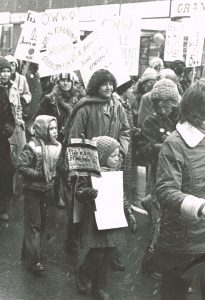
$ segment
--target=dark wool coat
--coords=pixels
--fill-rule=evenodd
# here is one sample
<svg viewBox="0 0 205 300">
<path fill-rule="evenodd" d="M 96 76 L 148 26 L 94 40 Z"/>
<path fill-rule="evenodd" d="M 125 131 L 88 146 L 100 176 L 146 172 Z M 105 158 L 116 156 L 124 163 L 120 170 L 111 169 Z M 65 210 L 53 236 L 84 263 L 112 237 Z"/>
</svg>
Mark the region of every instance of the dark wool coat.
<svg viewBox="0 0 205 300">
<path fill-rule="evenodd" d="M 166 140 L 162 147 L 159 157 L 159 161 L 157 173 L 157 194 L 162 210 L 162 215 L 159 238 L 157 243 L 159 248 L 169 253 L 184 253 L 190 254 L 205 253 L 205 224 L 204 219 L 198 215 L 199 209 L 201 205 L 205 205 L 205 161 L 204 157 L 205 153 L 205 137 L 203 133 L 186 122 L 176 126 L 177 130 L 172 133 Z"/>
<path fill-rule="evenodd" d="M 70 114 L 73 108 L 78 101 L 78 97 L 70 92 L 65 92 L 60 90 L 57 84 L 53 89 L 52 92 L 44 96 L 40 104 L 40 106 L 38 110 L 36 115 L 48 115 L 53 116 L 57 119 L 59 135 L 59 140 L 62 141 L 61 131 L 64 126 L 66 121 Z"/>
<path fill-rule="evenodd" d="M 5 90 L 0 85 L 0 173 L 2 174 L 11 173 L 12 171 L 12 167 L 10 155 L 10 144 L 8 140 L 9 137 L 13 134 L 15 126 L 15 120 L 12 111 L 11 105 L 9 101 L 9 99 Z"/>
<path fill-rule="evenodd" d="M 104 136 L 109 136 L 117 140 L 120 144 L 122 153 L 126 155 L 128 150 L 130 129 L 125 111 L 119 99 L 113 95 L 112 98 L 112 104 L 110 114 L 105 111 L 103 102 L 98 101 L 99 98 L 95 97 L 86 97 L 81 99 L 83 105 L 79 107 L 72 119 L 69 130 L 69 138 L 81 138 L 81 134 L 83 133 L 87 139 L 92 139 L 93 137 Z"/>
<path fill-rule="evenodd" d="M 95 218 L 94 212 L 88 205 L 85 201 L 81 201 L 82 209 L 81 219 L 80 223 L 79 244 L 80 248 L 84 249 L 91 248 L 97 248 L 118 247 L 122 248 L 125 244 L 125 235 L 124 228 L 111 229 L 107 230 L 98 230 Z M 77 192 L 83 191 L 87 187 L 91 187 L 91 180 L 89 180 L 89 177 L 84 177 L 80 176 L 76 184 L 75 196 Z M 112 201 L 112 199 L 109 200 Z"/>
</svg>

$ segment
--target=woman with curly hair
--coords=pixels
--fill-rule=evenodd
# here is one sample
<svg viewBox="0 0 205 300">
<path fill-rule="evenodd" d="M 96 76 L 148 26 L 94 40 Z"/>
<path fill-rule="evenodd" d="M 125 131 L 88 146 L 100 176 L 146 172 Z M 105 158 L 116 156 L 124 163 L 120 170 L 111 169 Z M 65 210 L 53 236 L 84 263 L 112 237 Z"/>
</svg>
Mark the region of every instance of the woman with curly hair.
<svg viewBox="0 0 205 300">
<path fill-rule="evenodd" d="M 103 136 L 108 136 L 117 140 L 120 145 L 120 152 L 122 158 L 126 156 L 128 150 L 129 140 L 129 126 L 124 109 L 118 97 L 113 94 L 117 86 L 116 80 L 112 73 L 104 69 L 100 69 L 93 73 L 87 85 L 87 96 L 79 100 L 68 119 L 65 128 L 65 137 L 59 162 L 61 168 L 65 174 L 62 178 L 67 178 L 68 168 L 66 162 L 66 148 L 69 143 L 71 138 L 81 138 L 81 134 L 84 134 L 85 138 L 90 140 L 94 137 Z M 65 186 L 64 190 L 67 191 L 68 214 L 67 241 L 68 249 L 72 248 L 77 235 L 73 227 L 72 210 L 73 204 L 71 200 L 69 202 L 70 196 L 70 186 L 66 181 L 64 185 Z"/>
</svg>

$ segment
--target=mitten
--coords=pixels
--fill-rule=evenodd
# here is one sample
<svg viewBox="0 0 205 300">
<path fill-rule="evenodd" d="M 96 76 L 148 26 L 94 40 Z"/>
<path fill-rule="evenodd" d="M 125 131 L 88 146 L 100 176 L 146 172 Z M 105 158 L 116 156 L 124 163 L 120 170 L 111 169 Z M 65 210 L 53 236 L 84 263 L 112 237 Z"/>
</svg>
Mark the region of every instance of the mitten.
<svg viewBox="0 0 205 300">
<path fill-rule="evenodd" d="M 96 211 L 95 200 L 95 199 L 97 196 L 98 192 L 97 190 L 90 187 L 85 188 L 83 191 L 81 191 L 76 193 L 76 196 L 78 200 L 82 201 L 88 205 L 92 210 L 92 211 Z"/>
</svg>

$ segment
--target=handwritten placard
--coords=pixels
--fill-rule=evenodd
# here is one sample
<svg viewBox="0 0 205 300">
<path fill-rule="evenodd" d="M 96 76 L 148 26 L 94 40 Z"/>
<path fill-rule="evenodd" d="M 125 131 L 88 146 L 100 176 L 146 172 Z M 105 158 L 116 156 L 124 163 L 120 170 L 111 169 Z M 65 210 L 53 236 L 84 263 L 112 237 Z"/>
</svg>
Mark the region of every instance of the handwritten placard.
<svg viewBox="0 0 205 300">
<path fill-rule="evenodd" d="M 88 176 L 88 174 L 96 176 L 100 176 L 100 168 L 97 150 L 96 144 L 97 143 L 86 139 L 85 140 L 83 144 L 81 139 L 71 139 L 71 142 L 67 148 L 67 154 L 69 166 L 70 175 L 75 175 L 78 171 L 78 175 L 82 175 L 83 176 L 87 174 Z"/>
<path fill-rule="evenodd" d="M 39 60 L 39 73 L 41 77 L 58 74 L 64 72 L 68 72 L 72 71 L 73 67 L 73 57 L 75 50 L 75 45 L 79 40 L 79 36 L 78 15 L 77 8 L 67 9 L 57 9 L 47 10 L 41 14 L 40 22 L 41 34 L 39 38 L 40 39 Z"/>
<path fill-rule="evenodd" d="M 193 67 L 200 66 L 202 58 L 204 41 L 204 34 L 201 33 L 203 32 L 197 31 L 191 31 L 189 34 L 188 38 L 188 42 L 186 58 L 186 67 Z"/>
<path fill-rule="evenodd" d="M 166 33 L 166 37 L 164 55 L 164 61 L 168 61 L 183 60 L 183 50 L 184 36 L 183 31 L 182 24 L 178 22 L 172 22 L 172 21 L 168 23 L 168 25 Z"/>
<path fill-rule="evenodd" d="M 39 19 L 40 13 L 39 13 L 32 11 L 28 11 L 27 17 L 25 23 L 21 26 L 23 26 L 19 39 L 14 56 L 18 59 L 32 62 L 37 63 L 38 63 L 38 53 L 39 48 L 38 44 L 39 38 Z"/>
</svg>

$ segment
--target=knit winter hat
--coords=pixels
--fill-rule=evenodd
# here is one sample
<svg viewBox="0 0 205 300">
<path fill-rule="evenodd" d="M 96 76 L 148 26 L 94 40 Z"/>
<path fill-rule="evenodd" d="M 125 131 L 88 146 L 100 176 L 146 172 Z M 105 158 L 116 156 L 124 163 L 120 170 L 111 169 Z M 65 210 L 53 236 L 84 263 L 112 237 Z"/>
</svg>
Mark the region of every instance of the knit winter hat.
<svg viewBox="0 0 205 300">
<path fill-rule="evenodd" d="M 14 56 L 10 55 L 6 55 L 5 58 L 5 60 L 6 58 L 8 62 L 11 63 L 15 63 L 16 65 L 17 66 L 18 66 L 18 62 L 16 58 Z"/>
<path fill-rule="evenodd" d="M 178 92 L 177 85 L 171 80 L 166 78 L 162 78 L 162 79 L 156 82 L 151 92 L 151 100 L 162 100 L 164 101 L 171 100 L 177 104 L 179 101 L 180 97 Z"/>
<path fill-rule="evenodd" d="M 95 137 L 91 140 L 96 141 L 97 145 L 97 149 L 99 158 L 100 165 L 101 167 L 105 167 L 107 166 L 107 162 L 109 157 L 116 148 L 120 148 L 120 143 L 119 145 L 118 141 L 113 138 L 106 136 L 98 136 L 100 137 Z"/>
<path fill-rule="evenodd" d="M 7 59 L 2 56 L 0 56 L 0 71 L 1 71 L 6 68 L 10 70 L 11 70 L 11 66 Z"/>
<path fill-rule="evenodd" d="M 157 72 L 154 68 L 148 67 L 144 72 L 141 77 L 140 80 L 141 83 L 144 83 L 145 81 L 152 80 L 156 80 L 157 78 Z"/>
</svg>

